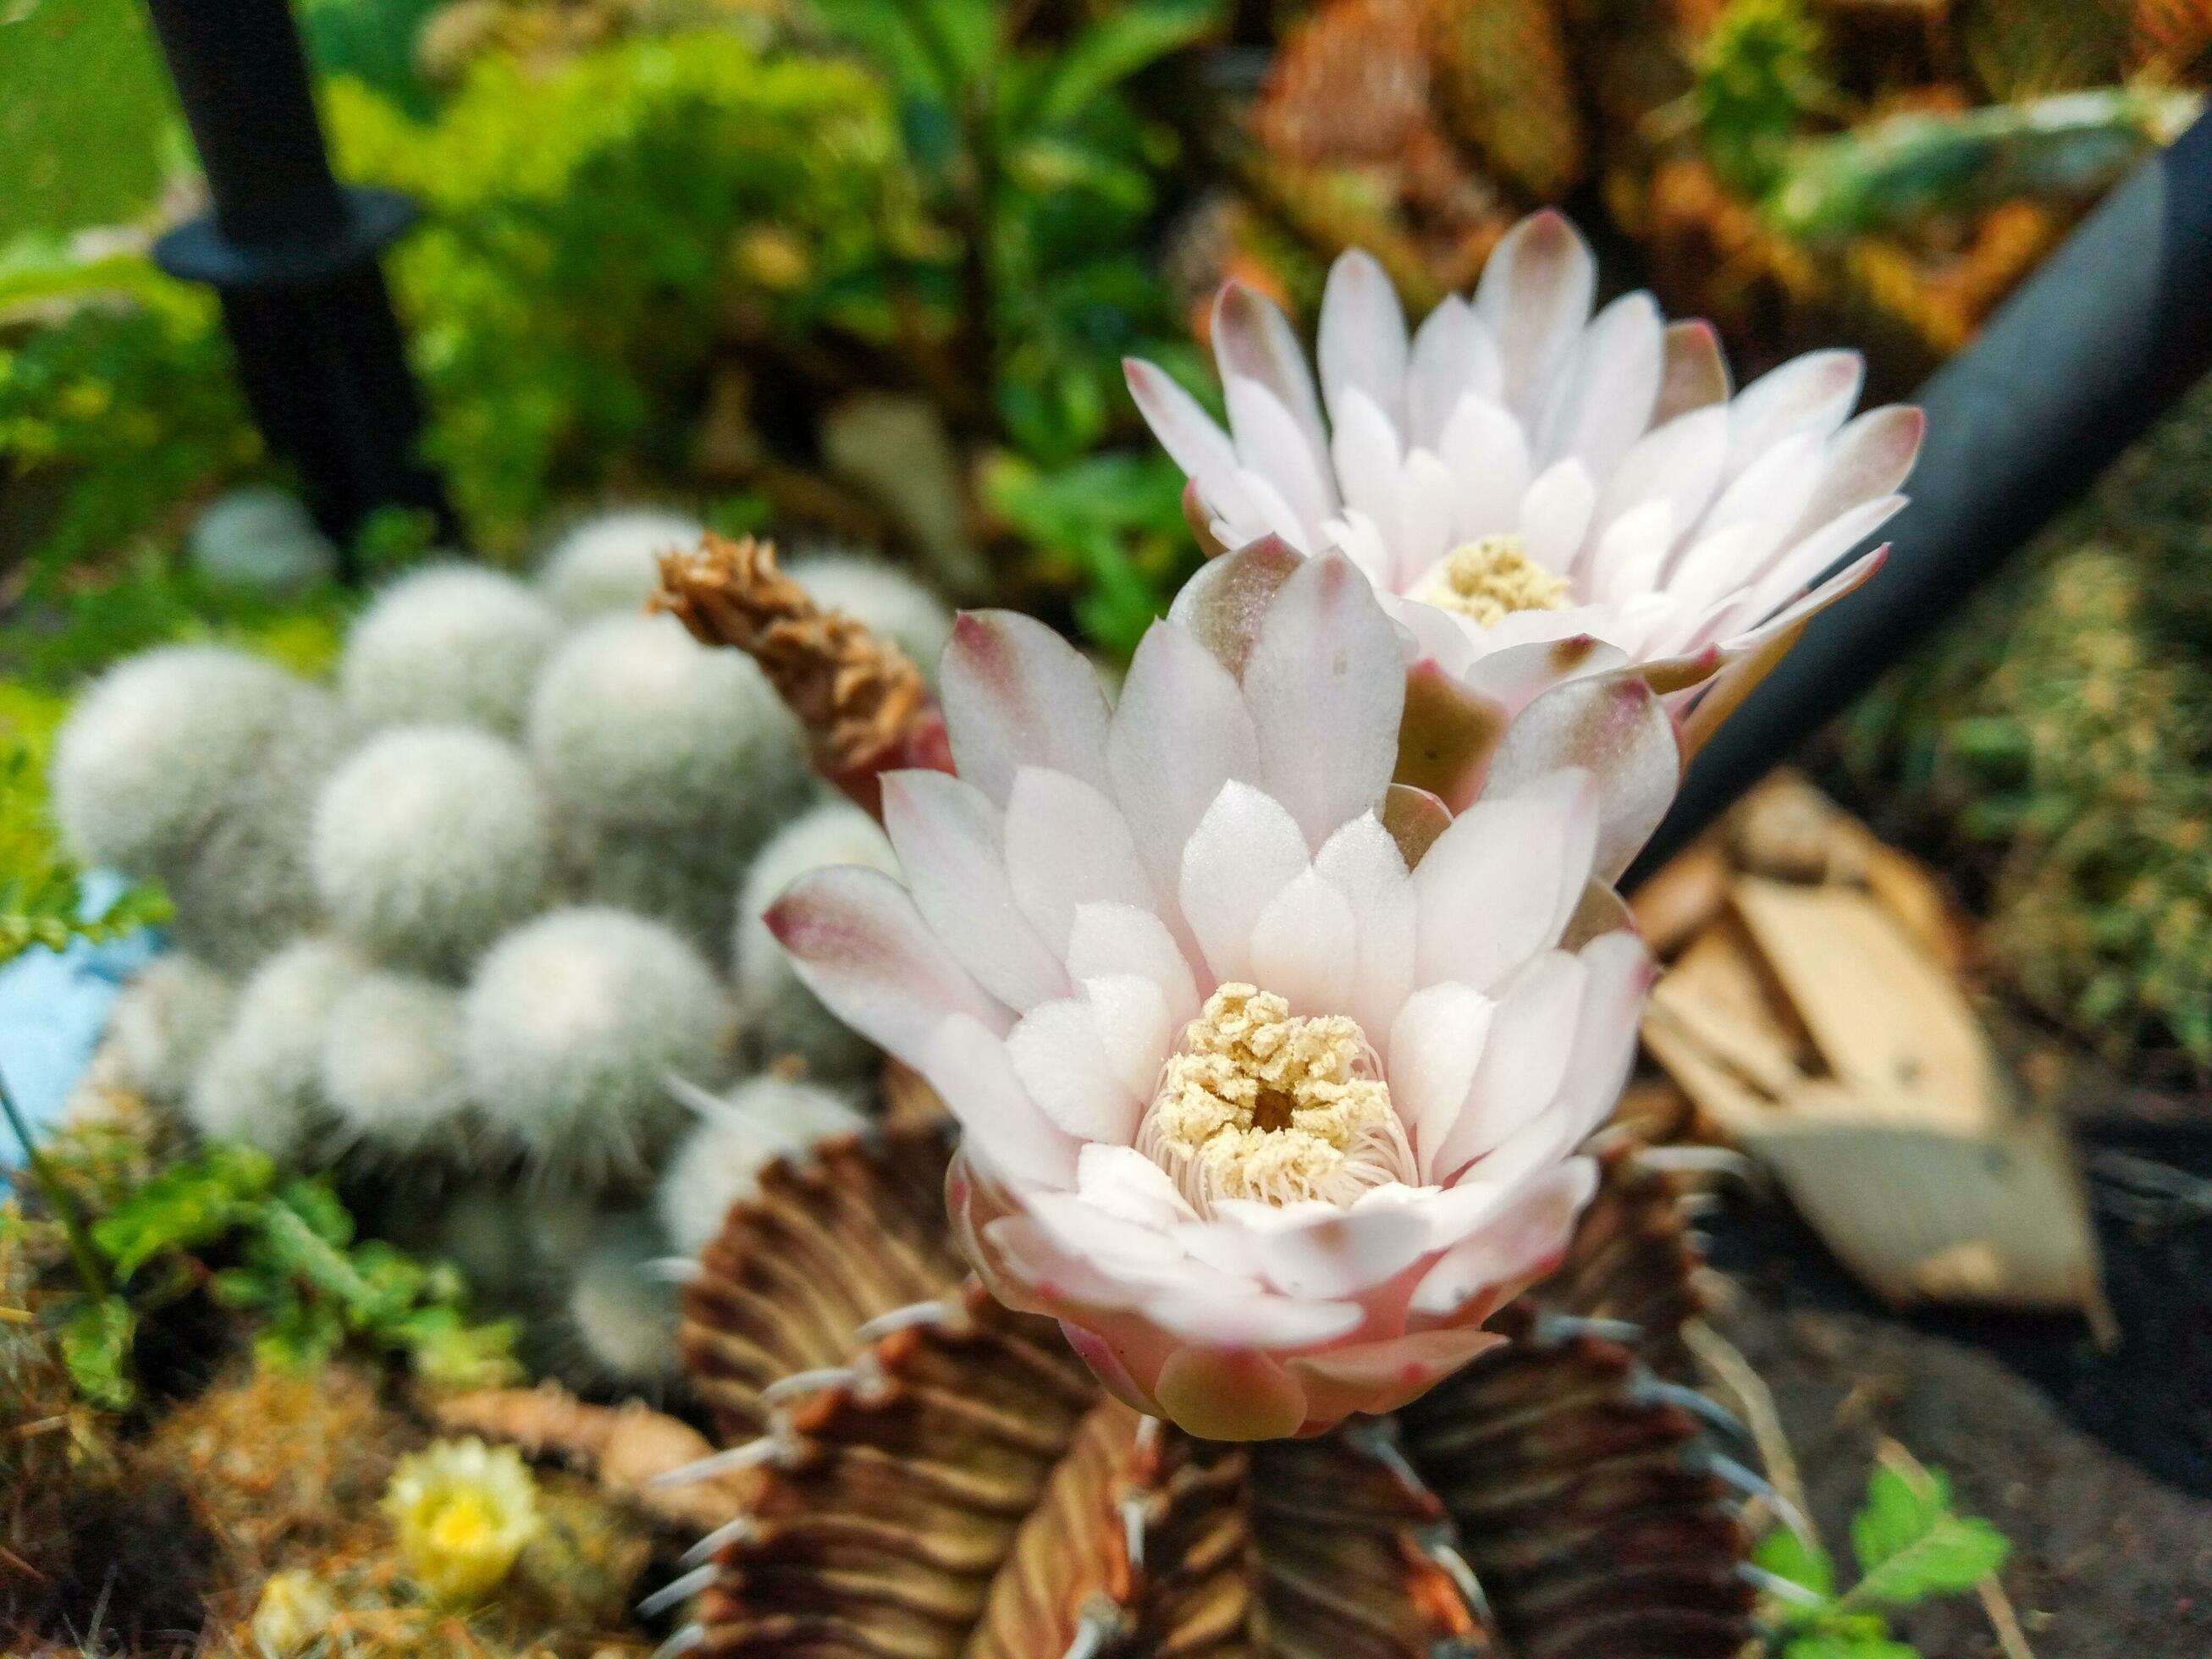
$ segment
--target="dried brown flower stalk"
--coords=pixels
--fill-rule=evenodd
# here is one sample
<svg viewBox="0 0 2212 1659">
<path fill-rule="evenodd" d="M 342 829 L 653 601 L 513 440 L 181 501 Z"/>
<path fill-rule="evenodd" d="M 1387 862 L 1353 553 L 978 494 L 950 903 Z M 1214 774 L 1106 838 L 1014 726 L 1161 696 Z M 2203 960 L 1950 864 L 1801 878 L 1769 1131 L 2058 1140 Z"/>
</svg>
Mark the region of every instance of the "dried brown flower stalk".
<svg viewBox="0 0 2212 1659">
<path fill-rule="evenodd" d="M 1701 1306 L 1674 1176 L 1617 1151 L 1562 1270 L 1496 1322 L 1512 1338 L 1393 1419 L 1364 1419 L 1316 1439 L 1231 1445 L 1194 1440 L 1104 1397 L 1049 1321 L 1006 1310 L 968 1281 L 946 1235 L 939 1194 L 950 1148 L 941 1130 L 919 1127 L 824 1146 L 812 1164 L 765 1170 L 757 1200 L 735 1206 L 686 1296 L 683 1344 L 693 1381 L 752 1484 L 744 1505 L 703 1547 L 696 1619 L 684 1644 L 710 1656 L 882 1655 L 1015 1659 L 1185 1655 L 1419 1659 L 1510 1652 L 1525 1659 L 1727 1659 L 1749 1636 L 1745 1531 L 1727 1503 L 1737 1468 L 1703 1444 L 1715 1411 L 1686 1386 L 1694 1371 L 1680 1333 Z"/>
<path fill-rule="evenodd" d="M 752 655 L 805 729 L 811 762 L 821 774 L 872 812 L 878 807 L 878 773 L 902 766 L 951 769 L 943 721 L 919 669 L 896 648 L 841 611 L 824 611 L 777 565 L 772 544 L 750 537 L 732 539 L 708 533 L 696 550 L 661 556 L 661 584 L 651 607 L 674 615 L 702 643 L 740 648 Z"/>
</svg>

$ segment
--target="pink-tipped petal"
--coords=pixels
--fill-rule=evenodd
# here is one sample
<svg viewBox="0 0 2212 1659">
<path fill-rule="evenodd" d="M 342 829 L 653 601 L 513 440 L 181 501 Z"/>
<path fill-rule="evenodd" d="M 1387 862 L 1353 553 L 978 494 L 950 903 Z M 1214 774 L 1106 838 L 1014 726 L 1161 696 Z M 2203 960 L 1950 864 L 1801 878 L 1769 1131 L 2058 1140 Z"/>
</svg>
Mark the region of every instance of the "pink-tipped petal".
<svg viewBox="0 0 2212 1659">
<path fill-rule="evenodd" d="M 979 1167 L 992 1178 L 1062 1188 L 1073 1180 L 1079 1143 L 1047 1119 L 1021 1085 L 1004 1042 L 976 1020 L 963 1015 L 948 1018 L 937 1028 L 915 1067 L 944 1101 L 963 1129 L 961 1160 Z"/>
<path fill-rule="evenodd" d="M 1235 379 L 1226 384 L 1224 393 L 1242 468 L 1240 480 L 1255 473 L 1267 480 L 1304 530 L 1311 532 L 1335 512 L 1339 504 L 1335 483 L 1327 469 L 1315 466 L 1304 435 L 1291 416 L 1271 392 L 1250 380 Z"/>
<path fill-rule="evenodd" d="M 1433 1161 L 1425 1173 L 1430 1180 L 1442 1179 L 1504 1142 L 1558 1099 L 1577 1049 L 1578 1027 L 1589 971 L 1581 957 L 1564 951 L 1549 951 L 1538 957 L 1504 991 L 1461 1112 L 1434 1144 Z"/>
<path fill-rule="evenodd" d="M 957 774 L 1002 805 L 1009 795 L 1016 770 L 1024 766 L 1045 767 L 1103 787 L 1109 711 L 1094 669 L 1064 639 L 1041 623 L 1010 611 L 962 613 L 943 659 L 940 691 Z"/>
<path fill-rule="evenodd" d="M 1666 329 L 1662 385 L 1650 416 L 1655 427 L 1692 411 L 1728 401 L 1732 383 L 1717 331 L 1710 322 L 1700 319 L 1674 322 Z"/>
<path fill-rule="evenodd" d="M 1639 291 L 1621 296 L 1600 311 L 1583 335 L 1540 425 L 1535 450 L 1547 462 L 1570 457 L 1581 460 L 1595 477 L 1604 479 L 1646 428 L 1662 379 L 1663 325 L 1658 307 L 1650 294 Z"/>
<path fill-rule="evenodd" d="M 1389 1032 L 1389 1072 L 1393 1099 L 1413 1138 L 1417 1152 L 1426 1158 L 1458 1119 L 1480 1059 L 1497 1006 L 1492 1000 L 1468 986 L 1447 981 L 1423 988 L 1407 999 Z"/>
<path fill-rule="evenodd" d="M 1613 929 L 1592 936 L 1577 953 L 1586 971 L 1571 1058 L 1559 1091 L 1559 1102 L 1586 1133 L 1595 1130 L 1616 1104 L 1632 1066 L 1643 1010 L 1658 969 L 1643 942 L 1632 931 Z"/>
<path fill-rule="evenodd" d="M 1125 380 L 1139 412 L 1170 456 L 1199 489 L 1215 511 L 1236 518 L 1248 515 L 1249 509 L 1234 484 L 1238 461 L 1234 444 L 1192 397 L 1161 368 L 1142 359 L 1124 360 Z"/>
<path fill-rule="evenodd" d="M 1662 701 L 1642 679 L 1626 671 L 1571 682 L 1536 697 L 1509 728 L 1491 767 L 1486 789 L 1510 794 L 1562 768 L 1579 768 L 1595 780 L 1598 793 L 1600 825 L 1593 868 L 1599 879 L 1612 880 L 1625 870 L 1663 818 L 1679 786 L 1682 762 L 1676 734 Z"/>
<path fill-rule="evenodd" d="M 1806 353 L 1783 364 L 1745 386 L 1730 404 L 1731 433 L 1729 473 L 1735 476 L 1778 443 L 1804 433 L 1823 439 L 1840 427 L 1856 400 L 1863 378 L 1863 360 L 1853 350 L 1829 349 Z"/>
<path fill-rule="evenodd" d="M 1348 1211 L 1318 1205 L 1291 1209 L 1230 1200 L 1217 1205 L 1216 1214 L 1255 1235 L 1253 1252 L 1269 1283 L 1286 1296 L 1324 1301 L 1356 1297 L 1397 1276 L 1431 1249 L 1428 1225 L 1412 1206 L 1375 1206 Z"/>
<path fill-rule="evenodd" d="M 1164 1229 L 1198 1223 L 1198 1216 L 1160 1165 L 1132 1147 L 1092 1143 L 1081 1147 L 1077 1164 L 1077 1190 L 1085 1202 L 1131 1224 Z"/>
<path fill-rule="evenodd" d="M 1827 441 L 1821 480 L 1790 533 L 1801 538 L 1860 504 L 1898 491 L 1911 471 L 1924 437 L 1926 416 L 1918 407 L 1886 404 L 1852 419 Z"/>
<path fill-rule="evenodd" d="M 889 773 L 883 776 L 883 818 L 917 907 L 930 927 L 991 994 L 1018 1012 L 1070 992 L 1066 975 L 1015 902 L 1004 860 L 1001 813 L 981 791 L 950 775 L 925 769 Z"/>
<path fill-rule="evenodd" d="M 766 924 L 793 959 L 800 978 L 843 1020 L 872 1042 L 919 1068 L 939 1024 L 955 1014 L 966 1014 L 988 1030 L 1003 1033 L 1012 1023 L 1008 1010 L 987 994 L 931 932 L 905 890 L 878 871 L 849 866 L 818 870 L 801 878 L 765 915 Z"/>
<path fill-rule="evenodd" d="M 1231 676 L 1243 677 L 1254 642 L 1279 589 L 1305 562 L 1299 551 L 1273 537 L 1249 544 L 1205 565 L 1185 585 L 1171 605 L 1169 619 L 1182 625 Z"/>
<path fill-rule="evenodd" d="M 1409 350 L 1406 320 L 1396 291 L 1379 264 L 1362 249 L 1343 252 L 1333 264 L 1326 283 L 1319 319 L 1316 352 L 1325 404 L 1333 421 L 1344 419 L 1345 393 L 1356 388 L 1394 422 L 1402 420 Z"/>
<path fill-rule="evenodd" d="M 1442 1255 L 1414 1290 L 1410 1311 L 1428 1319 L 1448 1320 L 1486 1292 L 1531 1279 L 1563 1255 L 1571 1238 L 1575 1221 L 1595 1189 L 1598 1171 L 1591 1160 L 1579 1158 L 1562 1165 L 1529 1188 L 1479 1232 Z"/>
<path fill-rule="evenodd" d="M 1579 234 L 1564 216 L 1547 208 L 1523 219 L 1503 237 L 1484 267 L 1473 302 L 1499 351 L 1506 404 L 1526 419 L 1534 416 L 1533 404 L 1570 350 L 1589 316 L 1595 285 L 1595 263 Z"/>
<path fill-rule="evenodd" d="M 1211 335 L 1223 384 L 1243 378 L 1267 388 L 1292 417 L 1309 446 L 1316 465 L 1326 464 L 1326 435 L 1310 372 L 1297 338 L 1281 311 L 1271 301 L 1243 283 L 1226 283 L 1216 299 Z"/>
</svg>

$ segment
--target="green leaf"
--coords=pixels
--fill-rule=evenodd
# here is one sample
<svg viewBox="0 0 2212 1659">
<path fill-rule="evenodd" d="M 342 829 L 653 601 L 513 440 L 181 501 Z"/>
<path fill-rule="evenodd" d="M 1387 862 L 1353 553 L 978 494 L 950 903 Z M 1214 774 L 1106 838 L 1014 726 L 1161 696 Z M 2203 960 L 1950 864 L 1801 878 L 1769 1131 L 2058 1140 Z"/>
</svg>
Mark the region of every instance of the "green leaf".
<svg viewBox="0 0 2212 1659">
<path fill-rule="evenodd" d="M 1781 1649 L 1781 1659 L 1923 1659 L 1917 1648 L 1878 1635 L 1856 1635 L 1823 1632 L 1790 1638 Z"/>
<path fill-rule="evenodd" d="M 111 1410 L 127 1410 L 135 1401 L 138 1393 L 129 1368 L 137 1322 L 137 1314 L 121 1297 L 112 1296 L 81 1304 L 70 1315 L 60 1332 L 60 1349 L 65 1367 L 78 1390 L 89 1402 Z"/>
<path fill-rule="evenodd" d="M 1037 99 L 1036 117 L 1041 125 L 1054 125 L 1073 120 L 1096 100 L 1155 62 L 1208 34 L 1219 22 L 1222 9 L 1218 0 L 1151 0 L 1110 11 L 1082 30 L 1059 56 L 1052 75 Z"/>
<path fill-rule="evenodd" d="M 1817 1542 L 1809 1544 L 1788 1527 L 1778 1527 L 1758 1541 L 1752 1557 L 1754 1565 L 1821 1596 L 1832 1598 L 1837 1591 L 1833 1559 Z"/>
<path fill-rule="evenodd" d="M 1952 1510 L 1948 1480 L 1940 1471 L 1929 1470 L 1923 1480 L 1888 1468 L 1878 1468 L 1869 1478 L 1867 1502 L 1852 1521 L 1852 1539 L 1863 1576 L 1844 1602 L 1905 1607 L 1933 1595 L 1966 1591 L 2002 1568 L 2009 1553 L 2009 1541 L 1985 1520 L 1960 1516 Z"/>
<path fill-rule="evenodd" d="M 171 1249 L 189 1250 L 213 1242 L 239 1224 L 274 1180 L 274 1165 L 265 1154 L 247 1146 L 232 1145 L 212 1147 L 196 1159 L 174 1166 L 148 1181 L 93 1226 L 94 1241 L 112 1261 L 118 1280 L 126 1280 L 151 1258 Z"/>
</svg>

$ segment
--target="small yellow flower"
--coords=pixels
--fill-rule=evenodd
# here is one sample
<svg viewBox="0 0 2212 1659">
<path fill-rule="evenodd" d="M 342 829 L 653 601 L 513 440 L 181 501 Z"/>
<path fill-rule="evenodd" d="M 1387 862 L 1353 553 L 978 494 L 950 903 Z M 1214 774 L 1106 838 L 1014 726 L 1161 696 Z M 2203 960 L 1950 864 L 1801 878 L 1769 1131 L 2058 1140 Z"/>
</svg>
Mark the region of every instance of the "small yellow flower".
<svg viewBox="0 0 2212 1659">
<path fill-rule="evenodd" d="M 440 1442 L 399 1462 L 381 1505 L 396 1526 L 400 1550 L 411 1575 L 434 1601 L 461 1605 L 481 1599 L 501 1581 L 540 1526 L 534 1477 L 513 1447 L 489 1448 L 478 1439 Z"/>
</svg>

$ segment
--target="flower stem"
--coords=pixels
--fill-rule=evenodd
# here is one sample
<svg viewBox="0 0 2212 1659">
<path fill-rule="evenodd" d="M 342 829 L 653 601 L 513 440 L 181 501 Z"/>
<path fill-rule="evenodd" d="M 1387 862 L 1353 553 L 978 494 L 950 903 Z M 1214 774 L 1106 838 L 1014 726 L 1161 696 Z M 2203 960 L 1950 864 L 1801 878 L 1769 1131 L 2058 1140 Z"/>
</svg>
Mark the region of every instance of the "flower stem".
<svg viewBox="0 0 2212 1659">
<path fill-rule="evenodd" d="M 22 1146 L 32 1176 L 64 1231 L 80 1279 L 94 1301 L 105 1301 L 111 1293 L 107 1278 L 82 1218 L 55 1171 L 34 1145 L 31 1132 L 3 1077 L 0 1077 L 0 1107 Z"/>
</svg>

